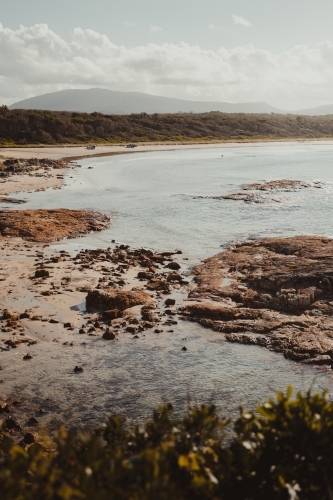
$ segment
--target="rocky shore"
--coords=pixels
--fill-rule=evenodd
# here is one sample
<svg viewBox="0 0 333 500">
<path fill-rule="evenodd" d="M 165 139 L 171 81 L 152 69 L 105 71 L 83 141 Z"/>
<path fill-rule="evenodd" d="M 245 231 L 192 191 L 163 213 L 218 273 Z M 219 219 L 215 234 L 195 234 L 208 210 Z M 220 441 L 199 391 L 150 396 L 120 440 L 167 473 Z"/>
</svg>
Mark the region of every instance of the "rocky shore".
<svg viewBox="0 0 333 500">
<path fill-rule="evenodd" d="M 0 270 L 0 370 L 0 382 L 5 383 L 8 364 L 13 362 L 13 357 L 7 358 L 13 350 L 17 351 L 16 361 L 21 360 L 25 363 L 34 362 L 36 347 L 42 343 L 49 345 L 48 353 L 52 356 L 52 344 L 59 344 L 65 349 L 74 348 L 72 373 L 80 373 L 86 368 L 76 364 L 77 348 L 82 348 L 99 339 L 109 344 L 131 336 L 134 342 L 147 335 L 158 334 L 164 331 L 171 333 L 178 322 L 176 301 L 171 295 L 173 291 L 188 285 L 172 252 L 158 253 L 143 249 L 133 250 L 123 245 L 114 245 L 106 249 L 83 250 L 76 254 L 71 254 L 65 251 L 55 251 L 48 246 L 25 241 L 20 238 L 0 238 L 1 265 Z M 48 402 L 38 403 L 11 396 L 0 398 L 0 417 L 4 422 L 7 434 L 15 441 L 24 444 L 25 437 L 35 427 L 44 423 L 46 417 L 49 425 L 54 410 Z M 82 303 L 82 309 L 76 306 Z"/>
<path fill-rule="evenodd" d="M 249 184 L 241 186 L 241 190 L 239 192 L 218 196 L 194 196 L 195 199 L 207 199 L 225 200 L 242 201 L 249 204 L 256 203 L 256 204 L 279 203 L 284 200 L 280 197 L 284 193 L 293 193 L 298 192 L 304 189 L 314 188 L 319 189 L 323 187 L 323 183 L 318 181 L 312 182 L 308 182 L 296 180 L 284 179 L 277 180 L 269 181 L 266 182 Z"/>
<path fill-rule="evenodd" d="M 25 240 L 45 243 L 59 240 L 65 238 L 74 238 L 88 233 L 94 231 L 100 231 L 110 226 L 110 218 L 106 215 L 94 212 L 64 209 L 58 209 L 48 210 L 40 209 L 38 210 L 0 210 L 0 237 L 20 237 Z"/>
<path fill-rule="evenodd" d="M 188 294 L 191 302 L 183 308 L 183 313 L 186 318 L 197 321 L 204 326 L 223 333 L 228 341 L 262 346 L 275 351 L 283 353 L 285 357 L 307 363 L 332 365 L 333 356 L 333 240 L 314 236 L 301 236 L 300 237 L 264 239 L 258 242 L 241 244 L 213 257 L 194 269 L 196 288 Z"/>
<path fill-rule="evenodd" d="M 193 270 L 194 282 L 189 281 L 181 251 L 159 252 L 109 242 L 108 248 L 68 251 L 56 249 L 49 244 L 68 238 L 75 238 L 93 231 L 101 231 L 110 226 L 110 218 L 103 214 L 79 210 L 58 209 L 20 210 L 0 210 L 0 349 L 0 382 L 6 382 L 6 370 L 14 358 L 9 356 L 14 351 L 17 359 L 24 364 L 38 360 L 35 353 L 42 343 L 50 347 L 56 343 L 61 349 L 80 349 L 96 340 L 111 347 L 124 338 L 140 343 L 140 339 L 163 332 L 172 333 L 180 320 L 193 321 L 222 334 L 227 341 L 262 346 L 281 353 L 286 357 L 304 363 L 330 367 L 333 363 L 333 240 L 317 237 L 274 238 L 239 245 L 209 259 Z M 0 181 L 7 193 L 14 192 L 13 183 L 17 182 L 18 191 L 33 188 L 41 189 L 53 182 L 63 182 L 63 174 L 69 166 L 65 161 L 7 160 L 0 169 Z M 6 432 L 16 441 L 33 439 L 34 428 L 52 408 L 47 404 L 27 403 L 8 395 L 0 399 L 0 419 L 5 421 Z M 259 196 L 263 193 L 290 192 L 319 187 L 313 183 L 281 180 L 241 187 L 241 193 Z M 73 356 L 72 376 L 86 370 Z M 3 196 L 1 201 L 10 202 L 11 198 Z M 179 350 L 187 350 L 183 343 Z M 185 306 L 180 303 L 187 298 Z"/>
<path fill-rule="evenodd" d="M 75 168 L 79 166 L 69 160 L 54 160 L 46 158 L 8 158 L 0 160 L 0 196 L 0 203 L 7 202 L 12 202 L 13 199 L 5 197 L 11 194 L 18 193 L 24 191 L 42 191 L 48 188 L 59 188 L 63 183 L 65 173 L 69 167 Z"/>
</svg>

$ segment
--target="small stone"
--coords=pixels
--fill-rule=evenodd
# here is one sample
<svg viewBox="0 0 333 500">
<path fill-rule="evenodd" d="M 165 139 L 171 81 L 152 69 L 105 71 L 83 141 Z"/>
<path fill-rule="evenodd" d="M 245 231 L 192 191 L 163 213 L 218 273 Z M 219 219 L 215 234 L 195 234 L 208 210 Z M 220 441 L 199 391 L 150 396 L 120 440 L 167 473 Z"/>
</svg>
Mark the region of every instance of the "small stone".
<svg viewBox="0 0 333 500">
<path fill-rule="evenodd" d="M 181 268 L 181 266 L 176 262 L 172 262 L 168 263 L 166 267 L 173 270 L 177 270 Z"/>
<path fill-rule="evenodd" d="M 130 333 L 136 333 L 137 331 L 137 327 L 135 326 L 127 326 L 126 331 Z"/>
<path fill-rule="evenodd" d="M 182 351 L 187 351 L 187 349 L 184 345 L 182 348 Z"/>
<path fill-rule="evenodd" d="M 28 353 L 23 356 L 23 360 L 28 360 L 32 359 L 32 356 Z"/>
<path fill-rule="evenodd" d="M 26 433 L 23 439 L 24 443 L 27 444 L 32 444 L 36 442 L 38 438 L 38 434 L 36 433 L 35 433 L 30 432 Z"/>
<path fill-rule="evenodd" d="M 38 418 L 32 417 L 31 416 L 28 420 L 28 424 L 37 424 L 40 422 L 36 419 Z"/>
<path fill-rule="evenodd" d="M 103 337 L 103 339 L 108 340 L 114 340 L 115 338 L 115 334 L 111 331 L 108 329 L 104 332 Z"/>
<path fill-rule="evenodd" d="M 37 271 L 36 269 L 35 276 L 33 277 L 38 278 L 45 277 L 49 277 L 49 271 L 45 269 L 38 269 Z"/>
<path fill-rule="evenodd" d="M 21 318 L 19 319 L 26 319 L 30 317 L 30 314 L 26 312 L 22 313 L 21 313 L 19 317 Z"/>
<path fill-rule="evenodd" d="M 167 306 L 171 306 L 175 305 L 176 302 L 175 299 L 173 299 L 169 298 L 165 300 L 165 305 Z"/>
<path fill-rule="evenodd" d="M 13 430 L 11 429 L 21 430 L 21 427 L 16 420 L 11 417 L 10 417 L 6 419 L 5 420 L 3 423 L 3 428 L 6 430 Z"/>
<path fill-rule="evenodd" d="M 79 366 L 75 366 L 74 371 L 75 372 L 83 372 L 83 368 Z"/>
</svg>

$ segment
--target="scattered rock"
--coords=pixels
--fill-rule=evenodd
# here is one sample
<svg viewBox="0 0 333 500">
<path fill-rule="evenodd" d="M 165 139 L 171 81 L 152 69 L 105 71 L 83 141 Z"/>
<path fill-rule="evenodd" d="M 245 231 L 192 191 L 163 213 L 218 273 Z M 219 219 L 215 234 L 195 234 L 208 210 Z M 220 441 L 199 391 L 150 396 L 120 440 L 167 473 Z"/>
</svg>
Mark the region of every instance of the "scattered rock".
<svg viewBox="0 0 333 500">
<path fill-rule="evenodd" d="M 34 443 L 37 442 L 38 438 L 38 434 L 37 433 L 29 432 L 25 434 L 23 440 L 24 443 L 29 445 Z"/>
<path fill-rule="evenodd" d="M 115 338 L 115 334 L 111 331 L 108 329 L 104 332 L 103 337 L 103 339 L 108 340 L 114 340 Z"/>
<path fill-rule="evenodd" d="M 179 270 L 181 267 L 177 262 L 173 261 L 171 262 L 170 262 L 165 266 L 168 268 L 174 270 Z"/>
<path fill-rule="evenodd" d="M 9 418 L 5 419 L 2 425 L 2 426 L 4 430 L 15 430 L 19 431 L 22 430 L 20 424 L 12 417 L 7 417 Z"/>
<path fill-rule="evenodd" d="M 40 278 L 49 277 L 50 275 L 48 270 L 46 269 L 36 269 L 34 277 L 36 278 Z"/>
<path fill-rule="evenodd" d="M 132 333 L 132 334 L 137 332 L 138 328 L 137 330 L 137 327 L 133 326 L 127 326 L 126 329 L 127 332 Z"/>
<path fill-rule="evenodd" d="M 30 417 L 28 420 L 28 424 L 31 425 L 37 424 L 39 423 L 38 419 L 34 417 Z"/>
<path fill-rule="evenodd" d="M 30 314 L 27 312 L 23 312 L 25 313 L 21 313 L 19 317 L 21 319 L 26 319 L 30 318 Z"/>
<path fill-rule="evenodd" d="M 86 302 L 87 309 L 94 309 L 105 310 L 118 309 L 122 311 L 133 306 L 147 303 L 152 301 L 151 297 L 143 291 L 117 291 L 95 290 L 87 293 Z"/>
<path fill-rule="evenodd" d="M 107 310 L 103 312 L 103 319 L 110 320 L 111 320 L 123 317 L 123 311 L 122 311 L 118 309 L 110 309 L 112 310 Z"/>
<path fill-rule="evenodd" d="M 175 305 L 176 302 L 175 299 L 167 298 L 165 301 L 165 305 L 167 306 L 171 306 Z"/>
</svg>

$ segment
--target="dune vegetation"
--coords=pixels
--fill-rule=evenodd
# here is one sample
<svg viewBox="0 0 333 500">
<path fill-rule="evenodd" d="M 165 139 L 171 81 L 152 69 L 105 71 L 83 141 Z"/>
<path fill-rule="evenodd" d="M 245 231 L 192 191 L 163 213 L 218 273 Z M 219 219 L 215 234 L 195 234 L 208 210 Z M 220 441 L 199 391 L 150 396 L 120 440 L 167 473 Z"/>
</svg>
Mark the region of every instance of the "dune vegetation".
<svg viewBox="0 0 333 500">
<path fill-rule="evenodd" d="M 213 112 L 197 114 L 187 113 L 165 114 L 153 114 L 149 115 L 145 113 L 126 115 L 106 115 L 99 113 L 56 112 L 35 110 L 10 110 L 3 105 L 0 109 L 0 145 L 73 144 L 82 144 L 94 142 L 109 144 L 114 144 L 128 142 L 176 142 L 189 141 L 193 142 L 273 140 L 279 140 L 327 138 L 333 138 L 333 115 L 319 116 L 305 116 L 274 114 L 229 114 L 218 112 Z"/>
</svg>

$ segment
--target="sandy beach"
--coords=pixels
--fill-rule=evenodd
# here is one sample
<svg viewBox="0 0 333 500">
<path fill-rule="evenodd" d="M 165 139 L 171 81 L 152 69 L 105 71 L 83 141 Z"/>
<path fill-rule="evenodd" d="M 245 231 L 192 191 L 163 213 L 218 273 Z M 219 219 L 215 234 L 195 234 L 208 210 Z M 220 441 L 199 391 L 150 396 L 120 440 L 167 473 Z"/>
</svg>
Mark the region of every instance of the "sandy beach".
<svg viewBox="0 0 333 500">
<path fill-rule="evenodd" d="M 117 154 L 130 154 L 144 152 L 150 152 L 165 151 L 218 148 L 251 147 L 275 146 L 295 143 L 296 144 L 304 144 L 319 145 L 317 144 L 332 146 L 333 141 L 329 140 L 317 140 L 299 139 L 301 140 L 267 141 L 219 142 L 213 143 L 184 143 L 180 144 L 176 143 L 172 144 L 161 143 L 151 144 L 138 144 L 137 148 L 132 149 L 127 148 L 123 145 L 113 145 L 111 146 L 97 145 L 95 150 L 87 150 L 85 146 L 64 146 L 12 147 L 0 148 L 0 157 L 9 158 L 47 158 L 56 160 L 63 159 L 71 160 L 112 155 Z"/>
</svg>

